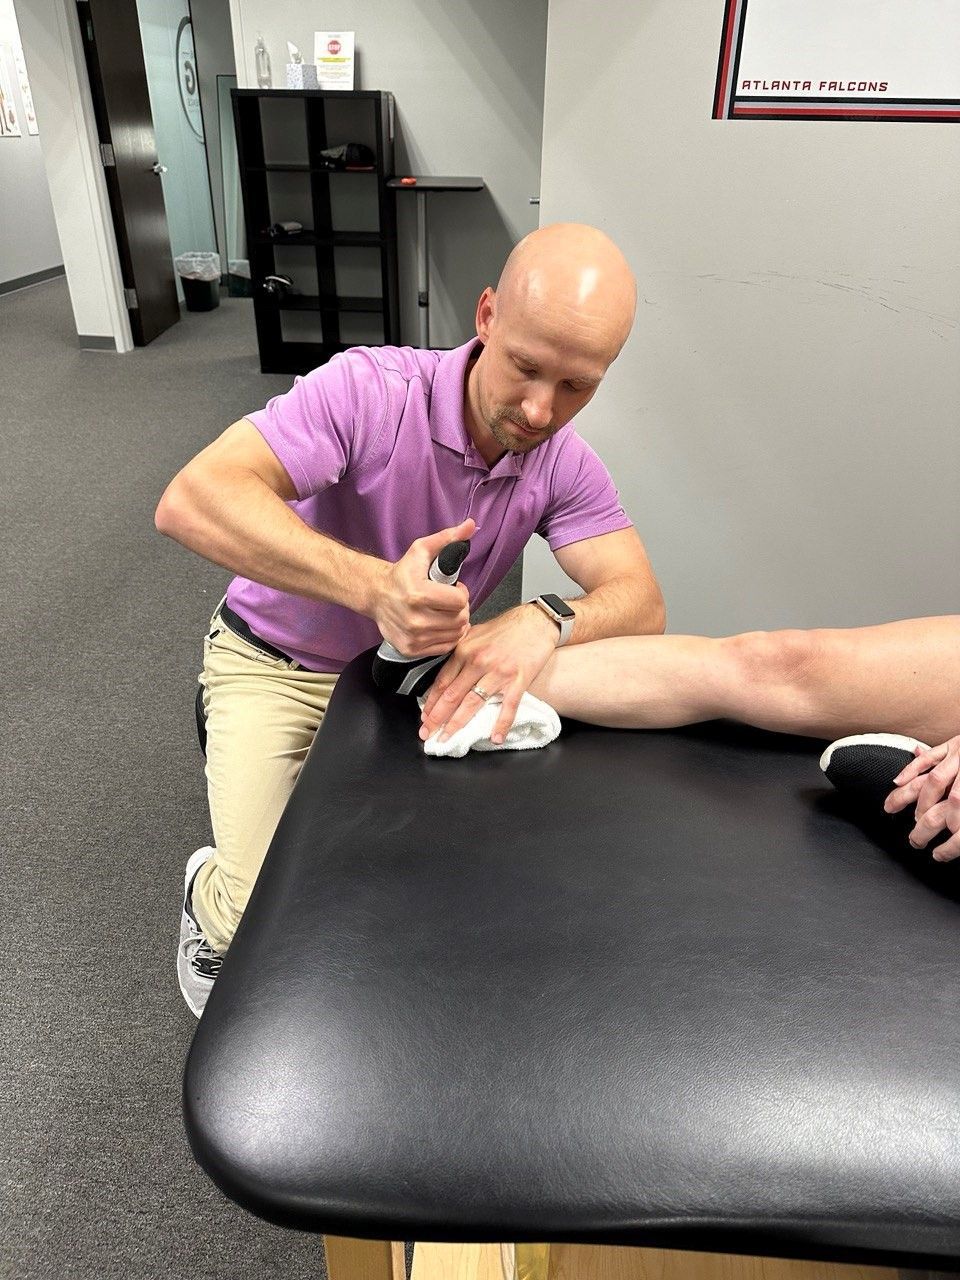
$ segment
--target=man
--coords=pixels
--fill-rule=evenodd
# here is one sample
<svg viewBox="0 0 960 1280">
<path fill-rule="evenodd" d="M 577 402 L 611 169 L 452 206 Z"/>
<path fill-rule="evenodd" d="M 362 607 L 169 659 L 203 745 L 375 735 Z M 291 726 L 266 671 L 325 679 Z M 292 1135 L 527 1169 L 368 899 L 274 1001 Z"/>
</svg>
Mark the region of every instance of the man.
<svg viewBox="0 0 960 1280">
<path fill-rule="evenodd" d="M 579 224 L 557 224 L 530 234 L 511 253 L 496 290 L 485 288 L 477 306 L 477 339 L 449 353 L 387 348 L 348 351 L 296 382 L 290 392 L 233 425 L 178 473 L 160 500 L 157 529 L 237 574 L 212 620 L 201 679 L 207 731 L 207 780 L 215 849 L 198 850 L 187 866 L 178 971 L 185 999 L 198 1016 L 247 901 L 275 827 L 343 665 L 382 636 L 406 656 L 453 653 L 444 668 L 440 713 L 450 732 L 472 716 L 485 698 L 503 698 L 493 738 L 502 742 L 520 699 L 566 634 L 537 604 L 526 604 L 473 628 L 468 617 L 505 575 L 534 531 L 544 535 L 563 569 L 586 593 L 574 604 L 573 645 L 616 634 L 663 631 L 663 601 L 641 541 L 624 513 L 607 471 L 569 424 L 592 397 L 632 329 L 635 283 L 621 252 L 602 232 Z M 429 582 L 428 566 L 445 543 L 470 538 L 471 549 L 457 586 Z"/>
<path fill-rule="evenodd" d="M 915 806 L 909 841 L 917 850 L 946 835 L 932 855 L 939 862 L 960 856 L 960 615 L 903 620 L 864 628 L 753 632 L 721 638 L 675 635 L 617 637 L 555 653 L 534 681 L 531 691 L 566 716 L 616 728 L 667 728 L 725 717 L 768 730 L 838 740 L 824 758 L 824 769 L 831 777 L 830 758 L 851 734 L 859 756 L 846 765 L 847 781 L 892 815 Z M 886 730 L 863 738 L 866 730 Z M 862 777 L 865 764 L 873 777 Z"/>
</svg>

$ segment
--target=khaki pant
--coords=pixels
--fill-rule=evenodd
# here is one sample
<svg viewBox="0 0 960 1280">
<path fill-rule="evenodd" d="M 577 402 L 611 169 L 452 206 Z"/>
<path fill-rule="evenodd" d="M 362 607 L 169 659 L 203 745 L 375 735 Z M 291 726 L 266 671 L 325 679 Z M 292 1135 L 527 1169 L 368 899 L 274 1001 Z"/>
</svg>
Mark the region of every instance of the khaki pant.
<svg viewBox="0 0 960 1280">
<path fill-rule="evenodd" d="M 219 951 L 226 950 L 242 915 L 279 820 L 315 734 L 323 718 L 338 676 L 305 670 L 295 662 L 270 655 L 227 628 L 217 608 L 204 643 L 204 665 L 200 680 L 207 728 L 206 769 L 208 797 L 216 854 L 198 871 L 193 890 L 194 912 L 210 944 Z"/>
</svg>

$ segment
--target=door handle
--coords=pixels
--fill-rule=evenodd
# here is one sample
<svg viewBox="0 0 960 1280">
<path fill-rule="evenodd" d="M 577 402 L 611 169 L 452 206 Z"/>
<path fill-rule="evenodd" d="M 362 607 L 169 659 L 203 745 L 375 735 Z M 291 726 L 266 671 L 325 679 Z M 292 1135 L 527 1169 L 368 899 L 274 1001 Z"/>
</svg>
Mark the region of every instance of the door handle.
<svg viewBox="0 0 960 1280">
<path fill-rule="evenodd" d="M 168 171 L 167 167 L 159 162 L 157 162 L 152 167 L 152 172 L 158 176 L 167 172 Z"/>
<path fill-rule="evenodd" d="M 291 278 L 285 275 L 272 274 L 266 276 L 261 283 L 263 290 L 276 300 L 284 297 L 293 286 L 293 282 Z"/>
</svg>

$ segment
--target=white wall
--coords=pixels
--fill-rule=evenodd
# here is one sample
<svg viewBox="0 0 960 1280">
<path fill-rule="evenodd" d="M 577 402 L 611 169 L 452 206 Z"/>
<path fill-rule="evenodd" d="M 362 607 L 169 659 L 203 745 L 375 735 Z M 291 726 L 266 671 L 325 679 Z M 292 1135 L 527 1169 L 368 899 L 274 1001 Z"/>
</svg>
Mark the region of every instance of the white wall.
<svg viewBox="0 0 960 1280">
<path fill-rule="evenodd" d="M 61 266 L 62 258 L 47 183 L 39 137 L 28 133 L 19 91 L 16 69 L 11 53 L 21 42 L 12 0 L 0 0 L 0 53 L 6 68 L 8 83 L 13 86 L 14 102 L 23 136 L 0 140 L 0 285 Z"/>
<path fill-rule="evenodd" d="M 253 48 L 261 33 L 271 58 L 274 86 L 284 87 L 288 39 L 299 46 L 306 60 L 312 60 L 315 28 L 356 30 L 360 88 L 392 91 L 395 95 L 400 136 L 396 162 L 399 173 L 482 175 L 489 189 L 479 194 L 429 197 L 431 345 L 448 347 L 470 335 L 476 301 L 485 284 L 494 282 L 513 243 L 537 225 L 537 211 L 528 200 L 538 194 L 547 0 L 422 0 L 343 0 L 331 6 L 304 6 L 297 0 L 231 0 L 240 86 L 256 86 Z M 401 320 L 404 341 L 417 341 L 414 198 L 400 196 Z"/>
<path fill-rule="evenodd" d="M 551 0 L 548 35 L 541 220 L 580 219 L 602 226 L 624 247 L 638 275 L 641 299 L 635 332 L 581 424 L 609 464 L 664 583 L 671 630 L 714 633 L 786 625 L 845 625 L 960 609 L 960 125 L 710 120 L 724 6 L 717 0 L 607 0 L 600 25 L 596 9 L 580 0 Z M 526 556 L 524 594 L 564 583 L 539 542 Z"/>
<path fill-rule="evenodd" d="M 16 0 L 16 9 L 38 122 L 49 188 L 78 336 L 111 341 L 119 351 L 132 349 L 129 322 L 123 303 L 119 265 L 87 85 L 75 5 L 69 0 Z"/>
</svg>

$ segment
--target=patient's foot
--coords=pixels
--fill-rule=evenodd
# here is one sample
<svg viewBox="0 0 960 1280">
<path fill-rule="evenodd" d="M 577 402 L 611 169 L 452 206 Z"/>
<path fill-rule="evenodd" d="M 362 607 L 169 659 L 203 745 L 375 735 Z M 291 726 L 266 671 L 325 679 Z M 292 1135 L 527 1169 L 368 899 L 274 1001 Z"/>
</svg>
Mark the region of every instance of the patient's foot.
<svg viewBox="0 0 960 1280">
<path fill-rule="evenodd" d="M 833 742 L 821 756 L 820 767 L 839 792 L 863 805 L 863 809 L 882 813 L 885 799 L 894 788 L 893 779 L 915 758 L 915 747 L 926 747 L 913 738 L 893 734 L 876 733 L 846 737 Z"/>
<path fill-rule="evenodd" d="M 192 1012 L 200 1018 L 222 963 L 222 955 L 211 947 L 193 913 L 192 900 L 192 888 L 197 871 L 216 853 L 212 847 L 203 847 L 190 856 L 186 868 L 184 882 L 184 893 L 177 961 L 177 972 L 181 993 Z"/>
</svg>

